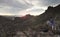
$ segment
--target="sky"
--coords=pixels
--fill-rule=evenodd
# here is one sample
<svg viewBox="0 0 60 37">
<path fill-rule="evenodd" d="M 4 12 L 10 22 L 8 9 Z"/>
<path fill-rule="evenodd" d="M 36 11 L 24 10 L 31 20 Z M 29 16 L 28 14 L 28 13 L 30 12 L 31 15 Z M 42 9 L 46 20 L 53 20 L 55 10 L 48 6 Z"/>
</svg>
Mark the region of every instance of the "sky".
<svg viewBox="0 0 60 37">
<path fill-rule="evenodd" d="M 49 6 L 55 6 L 59 4 L 60 4 L 60 0 L 0 0 L 0 15 L 13 16 L 23 16 L 27 14 L 34 15 L 34 16 L 39 15 L 43 13 L 44 13 L 44 12 L 48 7 Z"/>
</svg>

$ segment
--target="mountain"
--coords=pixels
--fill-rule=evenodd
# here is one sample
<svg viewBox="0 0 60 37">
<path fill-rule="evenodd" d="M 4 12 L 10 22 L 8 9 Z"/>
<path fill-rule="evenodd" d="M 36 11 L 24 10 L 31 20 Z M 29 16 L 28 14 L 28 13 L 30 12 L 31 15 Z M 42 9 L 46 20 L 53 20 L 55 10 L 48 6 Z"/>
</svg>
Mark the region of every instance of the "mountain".
<svg viewBox="0 0 60 37">
<path fill-rule="evenodd" d="M 42 23 L 50 19 L 51 18 L 55 19 L 55 16 L 57 20 L 59 18 L 60 20 L 60 15 L 59 17 L 60 13 L 60 5 L 59 5 L 55 7 L 53 7 L 49 6 L 47 10 L 42 14 L 36 17 L 38 19 L 36 20 L 40 22 L 41 20 Z"/>
<path fill-rule="evenodd" d="M 60 23 L 59 22 L 60 22 L 60 5 L 57 6 L 56 7 L 49 6 L 48 9 L 44 13 L 38 16 L 33 16 L 31 17 L 31 15 L 27 15 L 23 17 L 18 17 L 19 19 L 16 19 L 16 22 L 18 20 L 19 22 L 21 22 L 22 25 L 28 25 L 28 28 L 30 26 L 32 29 L 38 29 L 39 32 L 39 29 L 42 27 L 42 28 L 47 28 L 48 25 L 46 24 L 47 20 L 49 20 L 49 19 L 53 18 L 55 21 L 58 27 Z M 28 17 L 29 17 L 29 18 Z M 21 20 L 20 20 L 21 19 Z M 20 23 L 19 24 L 20 24 Z"/>
<path fill-rule="evenodd" d="M 35 26 L 39 26 L 37 27 L 38 31 L 41 26 L 45 28 L 47 27 L 48 29 L 49 27 L 48 28 L 46 22 L 51 19 L 53 19 L 54 20 L 56 25 L 55 25 L 57 29 L 57 30 L 52 31 L 54 32 L 54 35 L 56 33 L 57 35 L 60 31 L 59 28 L 60 30 L 60 5 L 59 5 L 55 7 L 53 7 L 49 6 L 47 10 L 42 14 L 38 16 L 34 17 L 37 18 L 35 20 L 37 21 L 32 22 L 36 24 Z M 34 25 L 33 26 L 34 28 Z M 48 24 L 48 26 L 49 26 L 49 25 Z M 56 31 L 56 32 L 55 33 L 55 31 Z"/>
<path fill-rule="evenodd" d="M 60 28 L 60 5 L 59 5 L 55 7 L 49 6 L 47 10 L 42 14 L 38 16 L 36 16 L 30 19 L 23 24 L 24 25 L 25 24 L 30 26 L 31 28 L 36 30 L 39 31 L 42 29 L 43 30 L 44 29 L 48 29 L 48 30 L 52 28 L 48 26 L 50 25 L 46 25 L 48 24 L 46 22 L 51 19 L 53 19 L 54 20 L 56 25 L 55 25 L 57 29 L 56 31 L 58 32 Z M 54 30 L 54 32 L 55 32 L 55 31 Z"/>
<path fill-rule="evenodd" d="M 44 13 L 38 16 L 32 16 L 32 15 L 28 14 L 29 15 L 23 16 L 23 17 L 15 17 L 14 16 L 12 17 L 12 16 L 8 16 L 8 17 L 7 16 L 0 16 L 0 34 L 3 35 L 3 37 L 7 36 L 6 37 L 8 37 L 13 35 L 16 35 L 16 31 L 20 30 L 19 31 L 22 31 L 23 32 L 23 31 L 26 31 L 28 30 L 31 29 L 32 31 L 40 32 L 40 31 L 46 32 L 49 31 L 52 28 L 49 25 L 46 24 L 47 20 L 49 20 L 49 19 L 54 19 L 56 25 L 55 26 L 56 26 L 57 30 L 53 30 L 52 32 L 55 34 L 60 34 L 60 30 L 59 30 L 60 29 L 60 5 L 57 6 L 55 7 L 49 6 L 48 9 Z M 10 35 L 8 36 L 8 35 Z M 2 36 L 1 37 L 2 37 Z"/>
</svg>

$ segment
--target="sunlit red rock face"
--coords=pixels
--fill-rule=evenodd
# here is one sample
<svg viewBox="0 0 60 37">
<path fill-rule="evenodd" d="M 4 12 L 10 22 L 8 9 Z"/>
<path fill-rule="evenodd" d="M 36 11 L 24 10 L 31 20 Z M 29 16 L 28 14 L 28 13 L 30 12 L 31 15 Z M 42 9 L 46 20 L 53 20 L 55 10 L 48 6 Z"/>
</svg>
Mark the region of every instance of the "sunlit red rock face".
<svg viewBox="0 0 60 37">
<path fill-rule="evenodd" d="M 22 16 L 24 17 L 19 17 L 24 20 L 28 18 L 28 16 Z"/>
<path fill-rule="evenodd" d="M 20 17 L 21 19 L 25 20 L 29 19 L 33 17 L 33 16 L 29 14 L 27 15 Z"/>
</svg>

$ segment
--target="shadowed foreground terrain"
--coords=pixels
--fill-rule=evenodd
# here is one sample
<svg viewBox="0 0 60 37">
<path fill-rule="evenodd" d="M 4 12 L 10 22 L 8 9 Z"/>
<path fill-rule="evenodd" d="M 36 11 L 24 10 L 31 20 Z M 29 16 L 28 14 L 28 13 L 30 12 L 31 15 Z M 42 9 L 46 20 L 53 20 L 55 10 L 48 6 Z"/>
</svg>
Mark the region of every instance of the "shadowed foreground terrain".
<svg viewBox="0 0 60 37">
<path fill-rule="evenodd" d="M 60 5 L 57 5 L 59 6 L 53 7 L 49 6 L 47 10 L 42 14 L 38 16 L 34 16 L 30 15 L 29 14 L 23 17 L 18 17 L 10 16 L 12 17 L 8 16 L 10 17 L 4 16 L 0 16 L 0 37 L 60 37 L 59 34 L 60 36 Z M 48 26 L 50 25 L 46 23 L 47 21 L 47 20 L 51 19 L 52 16 L 52 18 L 55 22 L 55 25 L 53 30 L 52 31 L 51 26 Z M 56 28 L 56 29 L 55 30 L 55 28 Z"/>
</svg>

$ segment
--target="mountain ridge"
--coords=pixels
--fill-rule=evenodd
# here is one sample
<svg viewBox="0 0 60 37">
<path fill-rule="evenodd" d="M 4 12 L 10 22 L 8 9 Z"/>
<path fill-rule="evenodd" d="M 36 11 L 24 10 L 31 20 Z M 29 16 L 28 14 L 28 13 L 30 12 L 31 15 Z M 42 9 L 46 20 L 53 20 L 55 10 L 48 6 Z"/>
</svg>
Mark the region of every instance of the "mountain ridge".
<svg viewBox="0 0 60 37">
<path fill-rule="evenodd" d="M 49 25 L 46 24 L 47 20 L 52 19 L 53 18 L 57 24 L 56 24 L 58 27 L 60 27 L 60 5 L 57 6 L 55 7 L 51 7 L 50 5 L 47 10 L 42 14 L 38 16 L 27 15 L 23 17 L 7 17 L 7 16 L 0 16 L 0 30 L 1 30 L 0 32 L 1 32 L 0 34 L 3 35 L 6 34 L 8 36 L 9 34 L 10 36 L 17 34 L 15 33 L 17 30 L 24 31 L 27 30 L 28 28 L 31 28 L 33 32 L 34 30 L 40 32 L 40 31 L 45 31 L 51 29 L 51 27 L 49 27 Z M 58 30 L 56 32 L 55 31 L 53 31 L 55 35 L 55 33 L 57 34 L 60 34 L 60 31 Z M 2 31 L 2 28 L 4 31 Z M 59 33 L 56 33 L 56 32 L 59 32 Z M 11 34 L 12 32 L 13 34 Z M 11 20 L 14 19 L 14 20 Z M 51 18 L 51 17 L 53 17 Z M 8 32 L 10 32 L 8 33 Z M 44 30 L 43 30 L 44 29 Z M 2 32 L 1 32 L 2 31 Z M 14 33 L 13 33 L 14 32 Z"/>
</svg>

